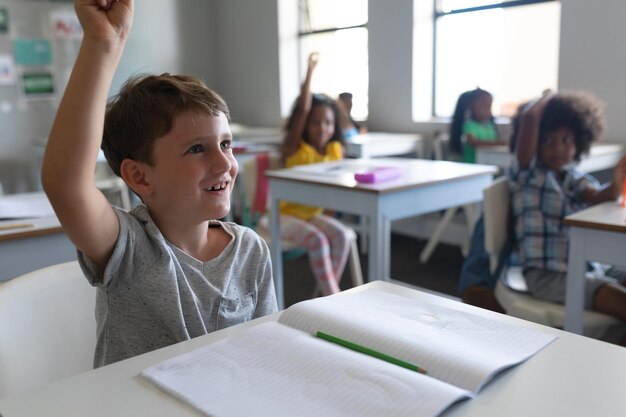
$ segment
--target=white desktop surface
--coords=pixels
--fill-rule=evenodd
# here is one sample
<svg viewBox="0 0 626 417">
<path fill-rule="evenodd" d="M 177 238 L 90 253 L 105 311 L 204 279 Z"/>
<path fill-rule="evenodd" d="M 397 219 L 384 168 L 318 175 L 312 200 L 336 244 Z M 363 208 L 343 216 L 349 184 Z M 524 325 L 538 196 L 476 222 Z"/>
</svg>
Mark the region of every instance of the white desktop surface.
<svg viewBox="0 0 626 417">
<path fill-rule="evenodd" d="M 566 217 L 563 223 L 570 228 L 567 280 L 566 303 L 566 319 L 564 329 L 578 334 L 582 332 L 584 302 L 584 278 L 587 261 L 596 261 L 626 267 L 626 208 L 622 208 L 618 202 L 610 201 L 583 210 Z"/>
<path fill-rule="evenodd" d="M 45 193 L 41 192 L 30 192 L 28 193 L 23 193 L 0 196 L 0 219 L 17 219 L 43 217 L 50 217 L 55 215 L 54 211 Z"/>
<path fill-rule="evenodd" d="M 0 222 L 0 282 L 11 279 L 28 272 L 51 265 L 76 259 L 76 249 L 65 234 L 44 193 L 40 192 L 16 194 L 0 197 L 0 218 L 6 218 Z"/>
<path fill-rule="evenodd" d="M 259 127 L 247 126 L 234 123 L 230 123 L 231 132 L 235 141 L 245 142 L 251 144 L 258 144 L 281 145 L 283 141 L 284 133 L 283 129 L 279 127 Z"/>
<path fill-rule="evenodd" d="M 270 186 L 271 204 L 270 216 L 272 237 L 279 236 L 279 200 L 286 200 L 364 216 L 368 219 L 368 280 L 389 279 L 390 241 L 390 221 L 482 201 L 482 191 L 492 180 L 497 167 L 481 165 L 403 158 L 376 158 L 372 159 L 346 159 L 334 162 L 292 167 L 294 168 L 266 171 Z M 404 176 L 393 180 L 372 184 L 358 184 L 354 179 L 354 171 L 360 167 L 392 166 L 404 169 Z M 279 307 L 284 303 L 283 290 L 282 259 L 280 239 L 273 239 L 271 249 L 275 283 Z"/>
<path fill-rule="evenodd" d="M 552 417 L 556 416 L 579 417 L 605 417 L 623 415 L 626 408 L 626 398 L 623 394 L 623 380 L 626 373 L 626 349 L 595 340 L 517 319 L 405 287 L 379 281 L 350 290 L 357 291 L 367 288 L 376 288 L 400 295 L 471 312 L 501 321 L 541 330 L 559 336 L 556 340 L 527 361 L 495 378 L 473 399 L 456 404 L 442 414 L 443 417 Z M 140 371 L 167 359 L 206 345 L 264 321 L 277 319 L 279 313 L 155 351 L 51 384 L 21 395 L 0 399 L 0 412 L 3 417 L 31 417 L 35 416 L 58 417 L 134 417 L 138 416 L 165 417 L 201 416 L 198 412 L 159 390 L 138 376 Z"/>
<path fill-rule="evenodd" d="M 422 136 L 417 134 L 389 133 L 385 132 L 367 132 L 369 133 L 360 134 L 345 142 L 345 156 L 352 158 L 384 157 L 408 154 L 412 154 L 419 157 L 422 153 Z"/>
<path fill-rule="evenodd" d="M 610 143 L 597 143 L 592 145 L 589 155 L 583 156 L 578 166 L 581 171 L 590 173 L 601 171 L 615 167 L 626 149 L 626 144 Z M 503 146 L 498 146 L 477 148 L 476 153 L 476 162 L 482 164 L 488 164 L 495 165 L 502 169 L 508 168 L 511 162 L 511 154 L 508 145 Z"/>
</svg>

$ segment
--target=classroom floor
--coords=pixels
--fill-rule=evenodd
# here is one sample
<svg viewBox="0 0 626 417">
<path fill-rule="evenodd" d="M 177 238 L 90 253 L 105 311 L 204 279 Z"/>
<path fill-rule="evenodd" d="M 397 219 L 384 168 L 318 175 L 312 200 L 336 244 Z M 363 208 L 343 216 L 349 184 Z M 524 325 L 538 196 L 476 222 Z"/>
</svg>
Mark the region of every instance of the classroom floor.
<svg viewBox="0 0 626 417">
<path fill-rule="evenodd" d="M 427 264 L 420 264 L 419 255 L 427 241 L 392 233 L 391 243 L 391 277 L 396 280 L 451 296 L 457 297 L 458 275 L 464 258 L 459 247 L 442 244 L 438 245 Z M 306 255 L 299 258 L 284 262 L 285 292 L 286 306 L 312 297 L 315 283 Z M 341 289 L 350 288 L 351 284 L 350 276 L 347 267 L 341 281 Z M 367 255 L 361 255 L 361 266 L 363 270 L 364 279 L 367 280 Z"/>
</svg>

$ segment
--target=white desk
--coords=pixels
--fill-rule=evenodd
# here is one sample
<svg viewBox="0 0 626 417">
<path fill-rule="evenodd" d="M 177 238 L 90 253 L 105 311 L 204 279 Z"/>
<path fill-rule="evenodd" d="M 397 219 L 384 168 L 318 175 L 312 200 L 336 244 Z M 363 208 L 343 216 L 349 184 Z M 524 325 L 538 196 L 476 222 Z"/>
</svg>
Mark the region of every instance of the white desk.
<svg viewBox="0 0 626 417">
<path fill-rule="evenodd" d="M 622 208 L 617 202 L 607 202 L 581 211 L 566 217 L 564 224 L 570 227 L 569 238 L 569 249 L 567 278 L 565 330 L 580 334 L 582 330 L 584 303 L 584 278 L 587 261 L 596 261 L 626 267 L 626 208 Z"/>
<path fill-rule="evenodd" d="M 626 144 L 608 143 L 598 143 L 592 145 L 589 155 L 582 158 L 578 166 L 581 171 L 591 173 L 614 168 L 622 156 L 626 149 Z M 485 147 L 476 149 L 476 163 L 485 164 L 495 165 L 502 169 L 508 168 L 512 157 L 510 152 L 508 146 L 496 146 L 492 147 Z"/>
<path fill-rule="evenodd" d="M 358 135 L 345 143 L 345 157 L 354 158 L 387 157 L 408 154 L 413 154 L 413 156 L 420 157 L 423 153 L 422 135 L 416 134 L 389 133 L 385 132 L 370 132 Z"/>
<path fill-rule="evenodd" d="M 7 280 L 39 268 L 76 259 L 76 249 L 65 234 L 44 193 L 36 192 L 34 193 L 14 194 L 0 197 L 0 218 L 5 218 L 0 223 L 0 281 Z"/>
<path fill-rule="evenodd" d="M 279 200 L 285 200 L 365 216 L 368 220 L 367 232 L 368 238 L 368 280 L 389 279 L 389 259 L 390 221 L 453 207 L 482 201 L 482 191 L 491 181 L 497 167 L 483 165 L 401 158 L 378 158 L 373 159 L 344 160 L 336 162 L 293 167 L 289 169 L 273 170 L 265 172 L 270 184 L 271 205 L 272 258 L 278 303 L 281 309 L 284 303 L 281 247 L 279 237 Z M 359 184 L 354 180 L 354 171 L 371 166 L 397 166 L 405 170 L 404 176 L 394 180 L 369 185 Z"/>
<path fill-rule="evenodd" d="M 284 130 L 279 127 L 254 127 L 242 125 L 235 123 L 231 123 L 230 126 L 231 131 L 234 140 L 251 144 L 276 145 L 282 145 L 284 137 Z"/>
<path fill-rule="evenodd" d="M 623 415 L 626 408 L 626 398 L 623 394 L 623 379 L 626 374 L 626 349 L 588 338 L 521 320 L 411 289 L 383 282 L 373 282 L 348 291 L 358 291 L 370 287 L 381 289 L 395 294 L 477 314 L 500 321 L 536 329 L 557 335 L 558 339 L 527 361 L 495 378 L 474 399 L 457 404 L 443 413 L 441 417 L 529 417 L 552 417 L 556 416 L 579 417 L 610 417 Z M 265 321 L 278 319 L 276 314 L 239 325 L 63 380 L 21 395 L 0 399 L 0 413 L 5 417 L 31 417 L 35 416 L 58 417 L 134 417 L 138 416 L 171 417 L 201 416 L 197 412 L 159 390 L 138 376 L 141 370 L 167 359 L 206 345 Z"/>
</svg>

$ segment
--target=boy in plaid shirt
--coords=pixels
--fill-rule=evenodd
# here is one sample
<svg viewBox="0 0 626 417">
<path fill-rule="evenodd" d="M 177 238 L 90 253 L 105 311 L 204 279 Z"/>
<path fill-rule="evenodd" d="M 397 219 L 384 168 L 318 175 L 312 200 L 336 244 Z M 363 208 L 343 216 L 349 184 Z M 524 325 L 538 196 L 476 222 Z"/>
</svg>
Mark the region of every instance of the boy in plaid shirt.
<svg viewBox="0 0 626 417">
<path fill-rule="evenodd" d="M 516 139 L 515 157 L 509 172 L 516 237 L 525 278 L 529 291 L 537 298 L 564 304 L 568 256 L 568 228 L 563 225 L 563 218 L 588 206 L 615 199 L 621 195 L 626 169 L 626 156 L 622 158 L 613 171 L 612 181 L 602 187 L 596 179 L 577 170 L 575 164 L 580 161 L 581 156 L 589 152 L 592 142 L 600 137 L 603 129 L 602 109 L 598 100 L 589 94 L 581 93 L 558 93 L 546 92 L 541 98 L 530 103 L 523 109 L 518 133 Z M 613 316 L 626 323 L 626 272 L 611 267 L 606 273 L 586 274 L 585 307 Z"/>
</svg>

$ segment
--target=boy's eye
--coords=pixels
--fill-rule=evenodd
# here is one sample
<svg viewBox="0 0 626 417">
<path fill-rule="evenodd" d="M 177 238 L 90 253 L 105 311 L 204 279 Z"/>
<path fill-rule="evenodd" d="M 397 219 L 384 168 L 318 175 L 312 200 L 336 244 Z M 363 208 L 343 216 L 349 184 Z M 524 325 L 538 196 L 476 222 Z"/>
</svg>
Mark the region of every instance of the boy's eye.
<svg viewBox="0 0 626 417">
<path fill-rule="evenodd" d="M 222 149 L 231 149 L 232 147 L 232 141 L 230 140 L 225 140 L 220 143 Z"/>
<path fill-rule="evenodd" d="M 199 153 L 203 151 L 203 146 L 199 144 L 195 144 L 190 147 L 187 152 L 190 153 L 194 154 L 195 153 Z"/>
<path fill-rule="evenodd" d="M 549 145 L 555 143 L 569 144 L 574 142 L 574 138 L 575 137 L 567 135 L 569 136 L 564 136 L 560 137 L 556 136 L 545 136 L 541 141 L 542 145 L 543 144 Z"/>
</svg>

